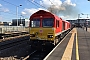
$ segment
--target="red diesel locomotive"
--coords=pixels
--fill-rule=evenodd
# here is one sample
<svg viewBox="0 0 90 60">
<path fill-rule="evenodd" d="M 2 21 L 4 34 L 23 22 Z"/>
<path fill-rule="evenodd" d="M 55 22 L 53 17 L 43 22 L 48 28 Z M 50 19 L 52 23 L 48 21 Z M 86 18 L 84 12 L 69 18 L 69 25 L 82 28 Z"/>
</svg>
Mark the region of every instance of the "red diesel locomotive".
<svg viewBox="0 0 90 60">
<path fill-rule="evenodd" d="M 56 45 L 65 34 L 69 32 L 70 28 L 70 23 L 57 16 L 56 15 L 49 12 L 42 10 L 40 10 L 36 12 L 30 16 L 30 40 L 32 43 L 32 44 L 36 43 L 40 42 L 38 43 L 43 42 L 41 44 L 51 43 L 52 44 Z"/>
</svg>

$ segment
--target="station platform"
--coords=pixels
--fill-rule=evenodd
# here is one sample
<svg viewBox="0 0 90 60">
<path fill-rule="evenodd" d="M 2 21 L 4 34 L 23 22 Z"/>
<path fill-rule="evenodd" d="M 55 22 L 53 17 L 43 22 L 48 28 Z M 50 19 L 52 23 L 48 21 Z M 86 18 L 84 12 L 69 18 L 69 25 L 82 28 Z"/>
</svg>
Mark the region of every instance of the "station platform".
<svg viewBox="0 0 90 60">
<path fill-rule="evenodd" d="M 90 32 L 83 30 L 85 29 L 79 28 L 73 28 L 75 29 L 71 29 L 73 30 L 69 33 L 68 34 L 54 49 L 43 59 L 45 60 L 90 60 Z"/>
</svg>

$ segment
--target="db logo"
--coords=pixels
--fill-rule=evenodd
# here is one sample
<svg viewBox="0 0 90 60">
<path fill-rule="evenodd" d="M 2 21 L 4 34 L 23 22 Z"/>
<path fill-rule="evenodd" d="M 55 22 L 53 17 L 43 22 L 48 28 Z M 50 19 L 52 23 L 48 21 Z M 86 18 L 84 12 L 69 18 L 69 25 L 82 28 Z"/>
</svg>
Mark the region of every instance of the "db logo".
<svg viewBox="0 0 90 60">
<path fill-rule="evenodd" d="M 40 30 L 40 33 L 44 32 L 42 31 L 44 30 Z"/>
</svg>

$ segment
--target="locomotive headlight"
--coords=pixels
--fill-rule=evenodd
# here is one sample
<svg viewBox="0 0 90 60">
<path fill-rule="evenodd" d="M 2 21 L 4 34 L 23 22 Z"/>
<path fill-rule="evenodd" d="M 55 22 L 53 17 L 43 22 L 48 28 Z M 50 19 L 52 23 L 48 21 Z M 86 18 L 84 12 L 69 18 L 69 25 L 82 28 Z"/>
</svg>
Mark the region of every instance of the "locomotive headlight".
<svg viewBox="0 0 90 60">
<path fill-rule="evenodd" d="M 48 35 L 48 38 L 53 38 L 53 35 Z"/>
<path fill-rule="evenodd" d="M 30 34 L 30 37 L 35 37 L 35 34 Z"/>
</svg>

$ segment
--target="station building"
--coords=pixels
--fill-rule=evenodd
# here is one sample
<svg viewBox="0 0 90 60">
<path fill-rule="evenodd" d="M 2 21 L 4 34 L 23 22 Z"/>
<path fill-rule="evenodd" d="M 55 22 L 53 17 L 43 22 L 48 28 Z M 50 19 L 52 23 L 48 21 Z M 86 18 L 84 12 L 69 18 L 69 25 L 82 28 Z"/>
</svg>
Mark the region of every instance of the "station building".
<svg viewBox="0 0 90 60">
<path fill-rule="evenodd" d="M 87 27 L 85 26 L 90 27 L 90 19 L 77 19 L 75 20 L 66 20 L 68 21 L 72 24 L 78 25 L 80 26 L 84 26 Z"/>
<path fill-rule="evenodd" d="M 17 26 L 17 23 L 18 23 L 18 26 L 25 26 L 25 27 L 28 27 L 29 26 L 29 19 L 12 19 L 12 26 Z M 17 21 L 18 21 L 18 22 Z"/>
</svg>

